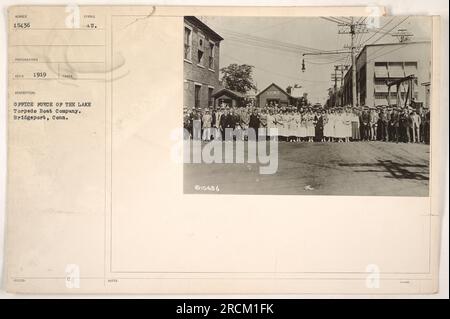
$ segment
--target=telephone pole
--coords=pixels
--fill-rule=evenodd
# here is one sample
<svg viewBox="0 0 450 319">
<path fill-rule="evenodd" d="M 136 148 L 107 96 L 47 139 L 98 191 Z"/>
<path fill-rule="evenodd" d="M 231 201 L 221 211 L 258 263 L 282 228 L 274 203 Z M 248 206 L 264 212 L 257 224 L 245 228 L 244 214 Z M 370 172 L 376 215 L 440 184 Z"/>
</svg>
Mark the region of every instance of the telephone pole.
<svg viewBox="0 0 450 319">
<path fill-rule="evenodd" d="M 354 27 L 352 23 L 351 27 L 351 50 L 352 70 L 352 106 L 356 106 L 357 104 L 357 97 L 356 78 L 356 63 L 355 46 L 354 42 L 355 34 Z M 352 18 L 352 22 L 353 22 L 353 16 Z"/>
<path fill-rule="evenodd" d="M 339 78 L 340 82 L 340 89 L 342 89 L 344 82 L 344 71 L 348 70 L 348 65 L 340 64 L 338 65 L 334 65 L 335 71 L 334 77 L 335 79 L 335 86 L 337 89 L 337 81 Z M 343 103 L 342 102 L 340 98 L 339 100 L 339 104 L 341 107 Z M 340 76 L 339 77 L 337 73 L 338 71 L 340 72 Z M 336 95 L 338 96 L 337 92 Z M 337 105 L 337 102 L 336 103 Z"/>
<path fill-rule="evenodd" d="M 338 105 L 338 87 L 337 89 L 338 73 L 337 75 L 338 68 L 335 66 L 334 74 L 333 72 L 331 75 L 332 76 L 331 80 L 334 81 L 333 93 L 334 97 L 334 106 L 337 107 Z"/>
<path fill-rule="evenodd" d="M 411 39 L 410 38 L 414 36 L 414 34 L 410 32 L 407 31 L 407 29 L 398 29 L 398 31 L 391 35 L 397 37 L 398 41 L 401 43 L 407 42 Z"/>
<path fill-rule="evenodd" d="M 355 22 L 353 17 L 351 17 L 351 22 L 345 23 L 339 23 L 338 26 L 339 27 L 338 34 L 350 34 L 351 38 L 351 43 L 350 47 L 351 51 L 352 71 L 352 106 L 356 106 L 358 104 L 357 99 L 357 93 L 356 70 L 356 49 L 355 38 L 357 34 L 362 33 L 368 33 L 365 23 Z"/>
</svg>

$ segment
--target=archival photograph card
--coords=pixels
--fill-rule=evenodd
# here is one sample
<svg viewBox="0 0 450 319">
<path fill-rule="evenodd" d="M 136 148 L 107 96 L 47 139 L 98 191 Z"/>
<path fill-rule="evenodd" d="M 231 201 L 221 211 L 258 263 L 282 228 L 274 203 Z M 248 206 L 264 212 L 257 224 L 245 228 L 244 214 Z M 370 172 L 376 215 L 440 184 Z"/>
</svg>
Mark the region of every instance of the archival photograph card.
<svg viewBox="0 0 450 319">
<path fill-rule="evenodd" d="M 288 293 L 419 294 L 438 292 L 440 226 L 439 71 L 439 16 L 391 16 L 381 7 L 176 7 L 152 6 L 68 6 L 13 6 L 8 9 L 8 171 L 7 198 L 6 287 L 10 293 L 147 293 L 284 294 Z"/>
</svg>

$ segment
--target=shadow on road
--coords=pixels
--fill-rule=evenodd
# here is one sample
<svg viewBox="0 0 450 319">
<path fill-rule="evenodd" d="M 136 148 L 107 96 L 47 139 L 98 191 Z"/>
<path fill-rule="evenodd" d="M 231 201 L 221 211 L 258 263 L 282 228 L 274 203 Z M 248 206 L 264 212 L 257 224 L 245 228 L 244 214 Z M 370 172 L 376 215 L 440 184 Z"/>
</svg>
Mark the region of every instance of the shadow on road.
<svg viewBox="0 0 450 319">
<path fill-rule="evenodd" d="M 397 163 L 390 160 L 378 160 L 378 163 L 355 163 L 339 164 L 339 166 L 346 167 L 366 167 L 374 169 L 356 170 L 353 172 L 372 172 L 379 173 L 386 172 L 391 174 L 384 177 L 389 178 L 401 179 L 416 180 L 429 180 L 428 173 L 428 165 L 416 164 Z"/>
</svg>

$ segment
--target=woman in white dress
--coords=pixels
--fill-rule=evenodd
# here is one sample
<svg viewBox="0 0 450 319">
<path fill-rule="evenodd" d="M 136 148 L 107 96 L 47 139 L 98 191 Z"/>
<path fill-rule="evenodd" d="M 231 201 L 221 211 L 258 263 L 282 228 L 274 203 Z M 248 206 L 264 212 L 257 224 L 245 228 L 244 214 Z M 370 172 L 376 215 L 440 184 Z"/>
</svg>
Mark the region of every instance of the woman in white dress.
<svg viewBox="0 0 450 319">
<path fill-rule="evenodd" d="M 352 115 L 349 111 L 349 109 L 346 109 L 344 115 L 344 119 L 345 137 L 345 142 L 349 142 L 352 135 Z"/>
<path fill-rule="evenodd" d="M 286 141 L 289 141 L 289 114 L 286 108 L 283 113 L 283 135 Z"/>
<path fill-rule="evenodd" d="M 296 141 L 299 142 L 301 141 L 301 119 L 302 117 L 300 111 L 297 110 L 295 113 L 294 118 L 295 127 L 296 127 L 295 131 Z"/>
<path fill-rule="evenodd" d="M 328 122 L 329 126 L 329 137 L 330 142 L 334 142 L 336 141 L 335 139 L 336 137 L 335 130 L 336 114 L 334 109 L 331 109 L 329 116 Z"/>
<path fill-rule="evenodd" d="M 360 139 L 360 124 L 358 111 L 356 108 L 352 108 L 351 116 L 352 122 L 352 137 L 351 135 L 352 141 L 359 141 Z"/>
<path fill-rule="evenodd" d="M 302 111 L 304 112 L 301 112 L 301 116 L 300 131 L 300 136 L 302 141 L 304 141 L 307 136 L 307 115 L 306 111 Z"/>
<path fill-rule="evenodd" d="M 268 132 L 267 134 L 267 119 L 268 115 L 266 109 L 261 109 L 259 114 L 260 120 L 260 126 L 258 130 L 258 135 L 262 137 L 264 141 L 265 140 L 267 139 Z"/>
<path fill-rule="evenodd" d="M 282 135 L 285 141 L 288 141 L 289 135 L 289 115 L 286 109 L 284 109 L 284 110 L 281 117 L 282 119 Z"/>
<path fill-rule="evenodd" d="M 315 135 L 315 130 L 314 115 L 311 110 L 308 110 L 307 114 L 306 115 L 306 135 L 308 138 L 308 142 L 313 142 Z"/>
<path fill-rule="evenodd" d="M 287 137 L 289 142 L 293 142 L 296 140 L 294 140 L 296 133 L 295 131 L 296 127 L 294 116 L 294 112 L 292 108 L 290 108 L 287 114 Z"/>
<path fill-rule="evenodd" d="M 275 116 L 275 119 L 276 127 L 278 130 L 278 135 L 277 133 L 278 138 L 282 137 L 284 133 L 283 127 L 284 125 L 283 116 L 280 109 L 276 108 L 277 112 Z"/>
<path fill-rule="evenodd" d="M 323 115 L 324 131 L 324 137 L 326 142 L 327 142 L 331 141 L 332 137 L 332 133 L 334 124 L 332 120 L 331 112 L 330 110 L 326 110 L 328 111 Z"/>
<path fill-rule="evenodd" d="M 273 110 L 271 109 L 269 109 L 269 113 L 267 115 L 267 136 L 268 134 L 269 138 L 272 138 L 274 133 L 273 130 L 275 128 L 274 117 Z"/>
<path fill-rule="evenodd" d="M 337 142 L 343 142 L 345 138 L 346 134 L 346 128 L 344 123 L 345 119 L 344 115 L 341 109 L 337 112 L 335 120 L 335 137 L 337 140 Z"/>
</svg>

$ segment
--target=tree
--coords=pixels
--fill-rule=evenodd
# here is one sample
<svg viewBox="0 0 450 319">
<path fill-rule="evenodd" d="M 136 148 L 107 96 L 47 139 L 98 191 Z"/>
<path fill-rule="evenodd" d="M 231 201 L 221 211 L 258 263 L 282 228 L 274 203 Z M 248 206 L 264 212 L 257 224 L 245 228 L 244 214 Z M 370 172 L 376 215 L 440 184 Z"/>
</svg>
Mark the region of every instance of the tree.
<svg viewBox="0 0 450 319">
<path fill-rule="evenodd" d="M 239 92 L 244 94 L 251 90 L 256 90 L 256 86 L 253 82 L 252 74 L 253 66 L 245 64 L 240 65 L 236 64 L 231 64 L 228 66 L 220 69 L 222 76 L 222 80 L 226 88 L 235 91 Z"/>
<path fill-rule="evenodd" d="M 292 89 L 295 88 L 302 88 L 302 86 L 296 83 L 295 82 L 294 86 L 290 85 L 286 88 L 286 92 L 289 94 L 292 94 Z"/>
</svg>

